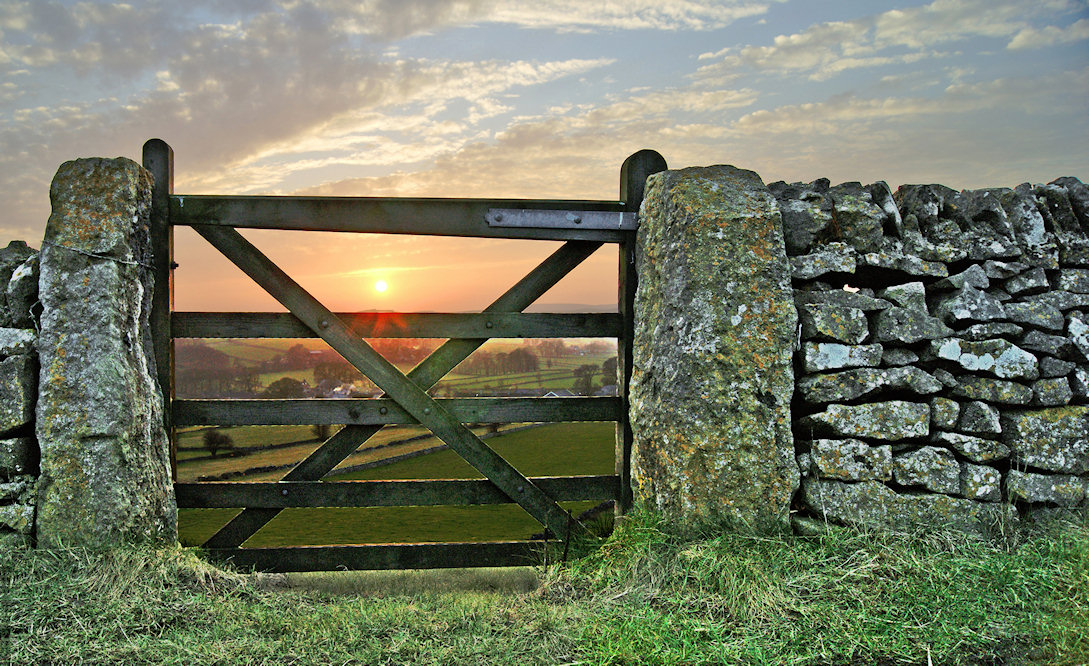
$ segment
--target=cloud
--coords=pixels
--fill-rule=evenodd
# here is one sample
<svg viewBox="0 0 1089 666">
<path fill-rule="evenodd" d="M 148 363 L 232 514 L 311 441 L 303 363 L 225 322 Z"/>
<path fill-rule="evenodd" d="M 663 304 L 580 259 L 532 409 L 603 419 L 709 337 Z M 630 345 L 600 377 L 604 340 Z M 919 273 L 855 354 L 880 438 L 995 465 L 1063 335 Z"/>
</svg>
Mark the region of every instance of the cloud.
<svg viewBox="0 0 1089 666">
<path fill-rule="evenodd" d="M 1041 37 L 1029 24 L 1028 17 L 1064 14 L 1073 8 L 1071 0 L 935 0 L 927 5 L 906 9 L 897 9 L 848 21 L 822 22 L 797 33 L 776 36 L 770 45 L 749 45 L 700 54 L 699 60 L 717 61 L 699 68 L 695 76 L 702 80 L 713 81 L 745 69 L 781 75 L 804 73 L 814 80 L 825 80 L 848 70 L 914 63 L 926 59 L 949 55 L 936 48 L 972 38 L 1001 38 L 1024 34 L 1023 43 L 1037 42 L 1043 37 L 1059 39 L 1059 35 L 1049 32 Z M 1066 40 L 1080 39 L 1082 20 L 1067 29 L 1053 28 Z"/>
<path fill-rule="evenodd" d="M 1030 27 L 1024 28 L 1017 33 L 1007 46 L 1009 50 L 1035 49 L 1089 39 L 1089 19 L 1081 19 L 1065 28 L 1054 26 L 1047 26 L 1041 29 Z"/>
</svg>

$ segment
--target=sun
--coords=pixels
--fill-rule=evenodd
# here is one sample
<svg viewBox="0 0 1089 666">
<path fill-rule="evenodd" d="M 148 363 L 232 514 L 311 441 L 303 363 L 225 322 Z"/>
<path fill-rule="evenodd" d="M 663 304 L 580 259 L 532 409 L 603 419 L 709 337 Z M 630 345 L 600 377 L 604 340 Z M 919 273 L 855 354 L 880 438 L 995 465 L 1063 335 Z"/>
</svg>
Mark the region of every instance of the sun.
<svg viewBox="0 0 1089 666">
<path fill-rule="evenodd" d="M 377 280 L 374 285 L 374 289 L 379 292 L 383 292 L 387 291 L 388 287 L 388 283 L 384 280 Z"/>
</svg>

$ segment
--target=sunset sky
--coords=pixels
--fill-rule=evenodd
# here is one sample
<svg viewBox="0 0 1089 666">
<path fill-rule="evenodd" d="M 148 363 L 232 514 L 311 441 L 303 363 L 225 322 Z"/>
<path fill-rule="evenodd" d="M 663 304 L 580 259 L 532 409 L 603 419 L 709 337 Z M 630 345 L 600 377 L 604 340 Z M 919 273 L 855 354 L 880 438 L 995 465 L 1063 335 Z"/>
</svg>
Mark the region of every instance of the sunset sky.
<svg viewBox="0 0 1089 666">
<path fill-rule="evenodd" d="M 177 193 L 463 196 L 615 199 L 622 159 L 641 148 L 657 149 L 673 168 L 727 163 L 755 170 L 768 182 L 781 179 L 903 183 L 938 182 L 957 188 L 1045 182 L 1066 174 L 1089 180 L 1089 3 L 1084 0 L 531 0 L 199 0 L 119 3 L 0 0 L 0 241 L 20 238 L 38 247 L 48 214 L 48 183 L 62 161 L 90 156 L 138 158 L 143 141 L 158 136 L 174 146 Z M 486 305 L 557 246 L 553 243 L 320 234 L 245 232 L 248 237 L 334 309 L 470 310 Z M 178 229 L 177 309 L 280 309 L 189 230 Z M 542 300 L 546 303 L 615 303 L 615 250 L 600 253 Z"/>
</svg>

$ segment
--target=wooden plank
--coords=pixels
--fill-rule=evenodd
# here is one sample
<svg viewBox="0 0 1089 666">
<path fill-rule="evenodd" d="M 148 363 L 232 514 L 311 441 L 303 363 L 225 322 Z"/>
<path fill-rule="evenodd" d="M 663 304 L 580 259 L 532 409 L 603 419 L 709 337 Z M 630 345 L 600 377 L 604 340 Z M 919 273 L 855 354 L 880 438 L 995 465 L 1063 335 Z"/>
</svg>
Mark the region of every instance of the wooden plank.
<svg viewBox="0 0 1089 666">
<path fill-rule="evenodd" d="M 274 573 L 351 570 L 425 569 L 479 567 L 534 566 L 542 564 L 545 545 L 539 541 L 510 541 L 504 542 L 454 543 L 387 544 L 352 546 L 312 546 L 269 548 L 211 549 L 203 551 L 211 558 L 229 564 L 242 571 L 260 571 Z"/>
<path fill-rule="evenodd" d="M 552 338 L 575 337 L 619 337 L 621 330 L 621 316 L 617 313 L 369 313 L 335 313 L 358 337 L 369 338 Z M 174 338 L 313 338 L 318 336 L 291 313 L 227 312 L 173 312 L 172 333 Z"/>
<path fill-rule="evenodd" d="M 246 507 L 268 509 L 311 507 L 371 507 L 508 504 L 513 501 L 488 480 L 394 480 L 323 482 L 318 481 L 255 483 L 236 482 L 180 483 L 174 485 L 178 508 L 235 508 Z M 616 499 L 619 479 L 616 475 L 563 477 L 530 477 L 531 481 L 556 501 L 576 501 Z"/>
<path fill-rule="evenodd" d="M 629 388 L 632 375 L 635 304 L 638 277 L 635 264 L 637 239 L 636 232 L 626 232 L 619 246 L 618 309 L 623 322 L 621 334 L 618 338 L 618 398 L 621 402 L 620 409 L 622 416 L 616 421 L 616 443 L 615 468 L 619 481 L 620 490 L 615 508 L 617 514 L 622 515 L 631 509 L 633 501 L 631 478 L 631 457 L 634 437 L 629 418 Z M 624 163 L 621 170 L 620 187 L 620 197 L 627 211 L 639 211 L 644 195 L 646 180 L 651 174 L 667 170 L 667 165 L 663 157 L 655 151 L 644 150 L 631 155 Z"/>
<path fill-rule="evenodd" d="M 226 426 L 251 425 L 333 425 L 344 424 L 363 425 L 418 424 L 418 419 L 392 399 L 379 398 L 375 399 L 340 399 L 174 400 L 175 424 L 181 426 L 215 425 Z M 615 397 L 563 397 L 557 398 L 459 398 L 435 399 L 436 404 L 460 423 L 510 423 L 533 422 L 610 421 L 622 419 L 624 414 L 620 399 Z"/>
<path fill-rule="evenodd" d="M 520 311 L 525 309 L 601 246 L 600 242 L 568 241 L 495 300 L 485 311 L 490 312 Z M 320 479 L 377 432 L 381 429 L 381 425 L 364 426 L 347 425 L 297 465 L 284 477 L 284 481 L 299 481 Z M 450 339 L 409 372 L 408 377 L 419 386 L 429 389 L 485 342 L 485 338 L 473 339 Z M 204 547 L 233 548 L 242 544 L 276 516 L 278 510 L 256 509 L 244 509 L 205 542 Z"/>
<path fill-rule="evenodd" d="M 530 482 L 511 465 L 488 447 L 469 429 L 435 402 L 429 395 L 365 342 L 354 335 L 349 327 L 336 317 L 236 231 L 228 227 L 194 226 L 195 230 L 322 338 L 348 361 L 470 464 L 497 485 L 531 515 L 556 535 L 564 535 L 571 531 L 581 534 L 585 530 L 577 521 L 572 525 L 570 515 Z"/>
<path fill-rule="evenodd" d="M 163 411 L 164 426 L 169 438 L 171 471 L 173 480 L 177 480 L 176 437 L 171 418 L 171 402 L 175 396 L 174 377 L 174 343 L 171 333 L 171 315 L 174 305 L 173 260 L 173 229 L 169 217 L 170 202 L 169 198 L 173 191 L 174 169 L 174 157 L 172 148 L 165 142 L 159 139 L 151 139 L 144 144 L 142 151 L 142 165 L 153 177 L 150 223 L 151 246 L 154 281 L 149 320 L 155 364 L 155 372 L 164 402 Z"/>
<path fill-rule="evenodd" d="M 622 212 L 622 203 L 603 201 L 447 199 L 372 198 L 364 197 L 297 197 L 174 195 L 171 199 L 171 223 L 177 225 L 349 232 L 556 240 L 579 240 L 617 242 L 622 238 L 620 230 L 594 229 L 554 229 L 490 227 L 485 220 L 485 215 L 490 208 L 508 208 Z"/>
</svg>

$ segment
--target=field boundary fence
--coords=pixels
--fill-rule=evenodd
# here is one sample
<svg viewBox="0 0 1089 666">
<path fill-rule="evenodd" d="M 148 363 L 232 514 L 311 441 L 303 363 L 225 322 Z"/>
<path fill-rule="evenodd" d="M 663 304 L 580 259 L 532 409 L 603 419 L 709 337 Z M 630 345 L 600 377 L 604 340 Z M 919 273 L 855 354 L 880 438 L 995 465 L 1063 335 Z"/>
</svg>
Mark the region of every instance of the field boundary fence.
<svg viewBox="0 0 1089 666">
<path fill-rule="evenodd" d="M 242 510 L 202 544 L 209 553 L 243 568 L 270 571 L 427 568 L 537 564 L 545 554 L 541 541 L 529 539 L 514 541 L 246 547 L 245 542 L 287 508 L 518 504 L 542 525 L 547 539 L 564 542 L 586 530 L 559 502 L 613 499 L 619 514 L 629 510 L 632 499 L 630 473 L 632 434 L 628 418 L 627 387 L 631 377 L 634 322 L 636 216 L 648 175 L 667 169 L 663 157 L 648 149 L 631 155 L 621 166 L 618 201 L 180 195 L 173 192 L 173 149 L 156 138 L 143 146 L 143 165 L 154 177 L 152 224 L 155 283 L 151 319 L 158 378 L 166 403 L 167 428 L 174 448 L 174 428 L 189 426 L 281 425 L 344 425 L 277 482 L 210 482 L 173 484 L 179 508 L 233 508 Z M 238 232 L 240 228 L 524 239 L 562 241 L 563 245 L 480 313 L 333 313 Z M 321 338 L 382 391 L 382 397 L 350 399 L 175 399 L 173 340 L 180 338 L 315 338 Z M 525 398 L 521 397 L 435 398 L 427 391 L 490 338 L 606 337 L 618 340 L 618 380 L 616 397 Z M 568 421 L 616 421 L 616 473 L 596 476 L 526 477 L 490 448 L 465 424 Z M 176 312 L 173 306 L 173 228 L 188 225 L 288 309 L 288 313 L 230 313 Z M 482 480 L 330 481 L 321 480 L 386 424 L 421 424 L 486 478 Z M 524 313 L 525 309 L 605 243 L 619 245 L 618 313 Z M 410 371 L 404 374 L 364 340 L 384 337 L 445 338 L 446 342 Z"/>
</svg>

